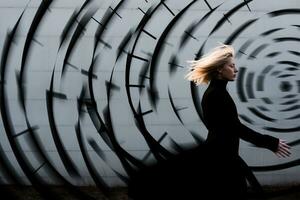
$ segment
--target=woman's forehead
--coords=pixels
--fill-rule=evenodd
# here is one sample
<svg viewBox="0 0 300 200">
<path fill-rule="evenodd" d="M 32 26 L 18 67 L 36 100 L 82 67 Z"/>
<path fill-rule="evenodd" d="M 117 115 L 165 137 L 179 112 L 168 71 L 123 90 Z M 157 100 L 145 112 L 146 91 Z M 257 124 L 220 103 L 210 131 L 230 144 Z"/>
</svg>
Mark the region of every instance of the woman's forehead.
<svg viewBox="0 0 300 200">
<path fill-rule="evenodd" d="M 235 64 L 235 61 L 233 57 L 229 57 L 231 58 L 228 58 L 227 63 L 228 64 Z"/>
</svg>

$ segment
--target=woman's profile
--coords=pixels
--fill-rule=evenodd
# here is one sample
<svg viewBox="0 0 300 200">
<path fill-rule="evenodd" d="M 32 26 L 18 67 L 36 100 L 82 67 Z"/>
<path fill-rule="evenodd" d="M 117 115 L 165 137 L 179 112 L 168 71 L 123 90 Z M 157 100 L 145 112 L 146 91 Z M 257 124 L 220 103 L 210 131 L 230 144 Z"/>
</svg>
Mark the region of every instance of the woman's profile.
<svg viewBox="0 0 300 200">
<path fill-rule="evenodd" d="M 224 195 L 229 194 L 229 195 L 239 197 L 240 199 L 244 197 L 247 189 L 245 169 L 242 167 L 244 163 L 241 159 L 238 152 L 240 138 L 257 146 L 271 150 L 279 157 L 285 157 L 290 155 L 290 147 L 283 140 L 267 135 L 260 134 L 244 125 L 239 121 L 237 109 L 233 100 L 226 89 L 228 82 L 235 80 L 238 72 L 234 59 L 234 50 L 232 46 L 221 44 L 213 49 L 199 60 L 192 61 L 190 71 L 186 76 L 187 79 L 198 85 L 203 83 L 205 84 L 209 83 L 208 87 L 204 93 L 201 104 L 203 111 L 204 122 L 209 132 L 205 142 L 212 157 L 211 160 L 213 164 L 220 164 L 220 168 L 216 172 L 221 179 L 218 183 L 212 182 L 212 187 L 216 187 L 223 188 Z"/>
<path fill-rule="evenodd" d="M 162 162 L 156 163 L 142 170 L 138 171 L 129 183 L 129 197 L 133 199 L 145 200 L 150 199 L 218 199 L 220 196 L 225 199 L 246 199 L 247 193 L 247 181 L 254 185 L 258 183 L 255 177 L 239 155 L 239 140 L 242 139 L 251 143 L 258 147 L 269 149 L 279 157 L 285 157 L 290 155 L 290 146 L 284 141 L 269 135 L 261 134 L 247 127 L 240 122 L 235 104 L 226 88 L 228 82 L 235 80 L 238 71 L 235 65 L 234 56 L 234 50 L 232 46 L 221 44 L 197 60 L 190 62 L 190 68 L 188 72 L 185 76 L 186 79 L 193 82 L 197 85 L 204 84 L 209 84 L 203 95 L 201 104 L 203 112 L 204 123 L 208 131 L 207 137 L 204 143 L 198 145 L 198 146 L 187 149 Z"/>
</svg>

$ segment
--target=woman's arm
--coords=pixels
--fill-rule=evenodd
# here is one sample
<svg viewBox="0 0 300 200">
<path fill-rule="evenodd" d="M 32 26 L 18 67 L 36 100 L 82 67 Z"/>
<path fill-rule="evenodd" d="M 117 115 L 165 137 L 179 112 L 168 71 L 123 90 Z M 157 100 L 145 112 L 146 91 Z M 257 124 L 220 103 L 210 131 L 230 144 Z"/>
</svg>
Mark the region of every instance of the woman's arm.
<svg viewBox="0 0 300 200">
<path fill-rule="evenodd" d="M 249 142 L 259 147 L 267 148 L 268 149 L 274 152 L 277 150 L 279 143 L 279 139 L 272 136 L 259 133 L 249 128 L 238 121 L 237 124 L 239 130 L 238 131 L 239 137 L 244 140 Z"/>
<path fill-rule="evenodd" d="M 243 139 L 256 145 L 256 146 L 266 148 L 272 151 L 279 157 L 286 157 L 290 155 L 291 154 L 289 145 L 287 145 L 285 141 L 271 136 L 258 133 L 239 122 L 240 130 L 240 137 Z"/>
<path fill-rule="evenodd" d="M 289 147 L 284 141 L 269 135 L 262 134 L 255 131 L 249 128 L 240 122 L 235 104 L 228 93 L 224 92 L 213 92 L 206 96 L 204 100 L 202 105 L 209 129 L 230 134 L 231 133 L 238 134 L 238 137 L 255 145 L 259 147 L 266 148 L 274 152 L 278 157 L 284 157 L 290 155 Z M 229 135 L 226 136 L 229 137 Z"/>
</svg>

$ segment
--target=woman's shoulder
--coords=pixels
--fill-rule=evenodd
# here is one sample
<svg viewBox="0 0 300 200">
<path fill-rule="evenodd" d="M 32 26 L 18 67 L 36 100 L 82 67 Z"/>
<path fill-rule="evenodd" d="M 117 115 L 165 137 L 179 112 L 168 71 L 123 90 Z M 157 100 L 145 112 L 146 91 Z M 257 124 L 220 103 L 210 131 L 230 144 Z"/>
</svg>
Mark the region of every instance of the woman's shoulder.
<svg viewBox="0 0 300 200">
<path fill-rule="evenodd" d="M 209 88 L 204 92 L 203 97 L 204 98 L 222 98 L 220 97 L 224 96 L 225 92 L 217 88 Z"/>
</svg>

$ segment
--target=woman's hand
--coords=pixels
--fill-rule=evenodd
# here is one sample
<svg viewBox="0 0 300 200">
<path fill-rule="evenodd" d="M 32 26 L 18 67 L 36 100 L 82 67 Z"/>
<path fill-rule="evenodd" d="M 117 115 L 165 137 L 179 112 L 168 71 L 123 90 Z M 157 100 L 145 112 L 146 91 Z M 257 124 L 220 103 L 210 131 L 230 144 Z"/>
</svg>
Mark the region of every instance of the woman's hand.
<svg viewBox="0 0 300 200">
<path fill-rule="evenodd" d="M 290 150 L 291 147 L 286 143 L 286 141 L 279 139 L 279 142 L 277 150 L 275 153 L 278 157 L 286 157 L 290 156 L 291 153 Z"/>
</svg>

